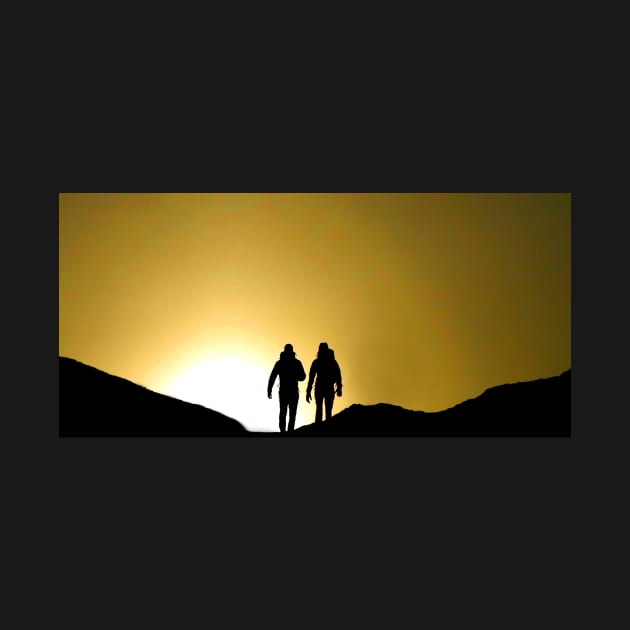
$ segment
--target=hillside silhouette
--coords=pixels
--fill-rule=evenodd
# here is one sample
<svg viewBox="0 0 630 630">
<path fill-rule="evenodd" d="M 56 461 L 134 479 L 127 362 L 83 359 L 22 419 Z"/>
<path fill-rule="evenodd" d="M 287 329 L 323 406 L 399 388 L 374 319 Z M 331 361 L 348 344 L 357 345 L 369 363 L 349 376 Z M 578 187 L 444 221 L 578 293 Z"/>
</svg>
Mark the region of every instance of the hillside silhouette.
<svg viewBox="0 0 630 630">
<path fill-rule="evenodd" d="M 390 404 L 363 405 L 355 404 L 334 415 L 330 421 L 301 427 L 296 432 L 296 436 L 340 436 L 445 437 L 571 437 L 571 371 L 567 370 L 559 376 L 491 387 L 476 398 L 465 401 L 445 410 L 436 412 L 413 411 Z"/>
<path fill-rule="evenodd" d="M 300 427 L 289 435 L 297 437 L 571 437 L 571 369 L 558 376 L 492 387 L 479 396 L 438 412 L 413 411 L 394 405 L 382 403 L 374 405 L 355 404 L 332 416 L 330 420 Z M 213 410 L 157 393 L 120 377 L 114 376 L 70 358 L 59 357 L 59 437 L 245 437 L 250 436 L 283 437 L 287 434 L 250 432 L 238 421 Z"/>
<path fill-rule="evenodd" d="M 70 358 L 59 357 L 59 437 L 215 437 L 248 435 L 248 431 L 237 421 L 218 412 L 152 391 L 120 377 L 114 376 Z"/>
</svg>

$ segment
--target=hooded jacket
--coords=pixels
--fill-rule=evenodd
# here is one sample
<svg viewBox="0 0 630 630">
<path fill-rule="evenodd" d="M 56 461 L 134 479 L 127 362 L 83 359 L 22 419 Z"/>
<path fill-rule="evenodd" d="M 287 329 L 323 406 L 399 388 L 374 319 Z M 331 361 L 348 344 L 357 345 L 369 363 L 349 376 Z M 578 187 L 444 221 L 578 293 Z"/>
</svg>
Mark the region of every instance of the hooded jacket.
<svg viewBox="0 0 630 630">
<path fill-rule="evenodd" d="M 296 352 L 284 349 L 280 354 L 280 358 L 275 364 L 270 375 L 268 383 L 268 394 L 271 394 L 274 383 L 277 377 L 279 377 L 281 393 L 299 393 L 298 382 L 305 380 L 306 374 L 302 363 L 296 356 Z"/>
<path fill-rule="evenodd" d="M 314 381 L 316 395 L 321 394 L 323 395 L 335 392 L 335 387 L 340 391 L 342 384 L 341 371 L 339 365 L 334 356 L 334 351 L 321 343 L 316 359 L 312 363 L 309 372 L 309 377 L 307 387 L 307 391 L 311 391 Z"/>
</svg>

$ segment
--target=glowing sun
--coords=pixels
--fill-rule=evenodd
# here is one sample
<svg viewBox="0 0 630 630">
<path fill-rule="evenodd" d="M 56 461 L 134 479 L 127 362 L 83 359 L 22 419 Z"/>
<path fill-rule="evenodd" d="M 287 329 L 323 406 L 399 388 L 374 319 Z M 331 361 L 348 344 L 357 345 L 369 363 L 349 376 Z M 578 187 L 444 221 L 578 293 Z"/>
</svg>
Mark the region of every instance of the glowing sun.
<svg viewBox="0 0 630 630">
<path fill-rule="evenodd" d="M 179 374 L 169 385 L 165 393 L 181 400 L 201 405 L 222 413 L 238 421 L 250 431 L 277 432 L 279 428 L 278 416 L 279 412 L 278 389 L 278 379 L 275 383 L 271 401 L 267 396 L 267 383 L 273 364 L 267 369 L 249 360 L 233 356 L 225 356 L 205 360 Z M 307 405 L 304 398 L 304 386 L 301 389 L 295 428 L 308 423 L 303 414 Z"/>
</svg>

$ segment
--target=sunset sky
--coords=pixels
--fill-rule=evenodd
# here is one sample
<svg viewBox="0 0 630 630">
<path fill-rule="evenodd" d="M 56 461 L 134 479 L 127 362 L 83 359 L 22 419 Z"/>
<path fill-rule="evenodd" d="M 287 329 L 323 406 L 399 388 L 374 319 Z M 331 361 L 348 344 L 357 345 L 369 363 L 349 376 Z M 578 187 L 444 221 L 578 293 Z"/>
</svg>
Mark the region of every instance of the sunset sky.
<svg viewBox="0 0 630 630">
<path fill-rule="evenodd" d="M 266 396 L 267 378 L 284 345 L 291 342 L 307 373 L 321 340 L 333 348 L 343 374 L 344 396 L 335 400 L 334 413 L 352 404 L 389 403 L 416 410 L 439 411 L 476 396 L 495 385 L 558 375 L 571 367 L 571 193 L 309 194 L 59 193 L 59 353 L 157 391 L 221 411 L 253 430 L 278 431 L 277 382 L 272 401 Z M 304 401 L 306 383 L 302 384 L 296 427 L 313 421 L 315 406 Z"/>
</svg>

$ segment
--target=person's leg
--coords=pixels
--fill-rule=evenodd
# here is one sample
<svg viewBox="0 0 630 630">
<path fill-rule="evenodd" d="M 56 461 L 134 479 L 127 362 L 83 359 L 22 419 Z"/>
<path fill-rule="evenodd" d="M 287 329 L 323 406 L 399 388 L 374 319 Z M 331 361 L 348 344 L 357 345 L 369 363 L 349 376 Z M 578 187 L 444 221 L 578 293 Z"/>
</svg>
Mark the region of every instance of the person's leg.
<svg viewBox="0 0 630 630">
<path fill-rule="evenodd" d="M 296 393 L 289 402 L 289 418 L 288 431 L 290 432 L 294 431 L 296 416 L 299 397 L 299 393 Z"/>
<path fill-rule="evenodd" d="M 315 421 L 316 422 L 320 422 L 322 419 L 322 413 L 323 397 L 320 393 L 319 395 L 316 391 L 315 396 L 316 408 Z"/>
<path fill-rule="evenodd" d="M 280 432 L 282 433 L 286 432 L 286 419 L 288 403 L 287 399 L 280 393 L 280 405 L 279 420 L 279 424 Z"/>
<path fill-rule="evenodd" d="M 334 392 L 327 392 L 325 399 L 325 419 L 328 420 L 332 417 L 332 410 L 334 402 L 334 396 L 335 396 Z"/>
</svg>

